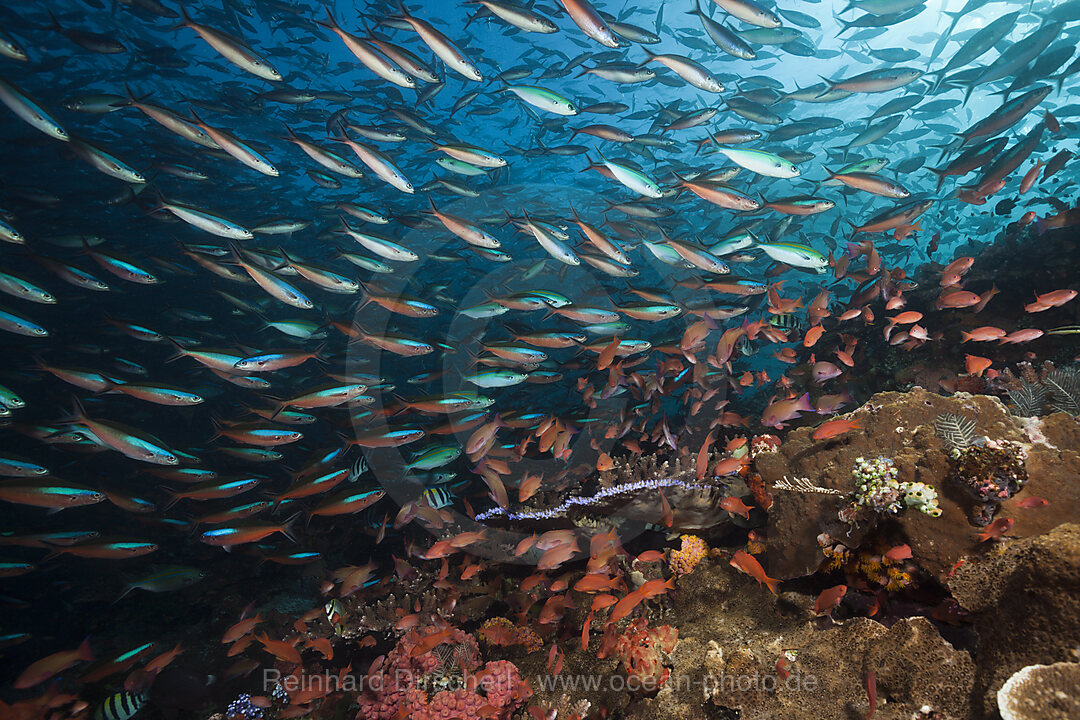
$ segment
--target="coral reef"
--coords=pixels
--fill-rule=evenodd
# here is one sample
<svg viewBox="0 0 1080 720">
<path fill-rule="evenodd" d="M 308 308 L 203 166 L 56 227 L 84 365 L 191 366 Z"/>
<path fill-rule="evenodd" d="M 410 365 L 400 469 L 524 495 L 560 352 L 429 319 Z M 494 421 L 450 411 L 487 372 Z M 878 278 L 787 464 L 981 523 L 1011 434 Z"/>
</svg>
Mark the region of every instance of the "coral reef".
<svg viewBox="0 0 1080 720">
<path fill-rule="evenodd" d="M 970 612 L 973 627 L 979 638 L 976 684 L 976 712 L 983 716 L 992 710 L 996 691 L 1008 677 L 1025 666 L 1076 660 L 1076 648 L 1080 647 L 1080 525 L 1068 524 L 1058 527 L 1047 534 L 1011 542 L 998 552 L 960 566 L 948 585 L 959 604 Z"/>
<path fill-rule="evenodd" d="M 633 720 L 710 720 L 720 717 L 738 717 L 743 720 L 864 717 L 868 709 L 866 678 L 871 669 L 877 674 L 878 709 L 875 717 L 906 719 L 923 709 L 950 718 L 973 718 L 968 703 L 976 669 L 968 652 L 951 647 L 928 620 L 919 617 L 901 620 L 888 627 L 872 619 L 856 618 L 822 627 L 813 621 L 812 597 L 786 592 L 777 602 L 751 578 L 710 557 L 681 581 L 680 601 L 663 619 L 678 629 L 678 643 L 671 653 L 670 677 L 654 698 L 641 698 L 626 709 Z M 567 672 L 595 672 L 595 660 L 587 653 L 567 650 Z M 601 692 L 588 696 L 618 715 L 627 700 L 614 693 Z M 538 694 L 538 705 L 549 706 Z"/>
<path fill-rule="evenodd" d="M 1021 416 L 1032 416 L 1044 414 L 1048 399 L 1051 412 L 1063 412 L 1075 417 L 1080 415 L 1080 366 L 1056 368 L 1053 362 L 1045 361 L 1037 370 L 1028 362 L 1017 363 L 1019 375 L 1015 374 L 1008 367 L 1001 373 L 994 383 L 995 388 L 1005 393 L 1009 398 L 1014 412 Z"/>
<path fill-rule="evenodd" d="M 1080 472 L 1080 425 L 1061 412 L 1033 420 L 1014 417 L 996 397 L 962 394 L 946 397 L 917 388 L 905 393 L 879 393 L 850 415 L 864 430 L 827 441 L 813 441 L 811 428 L 794 429 L 777 452 L 756 456 L 753 468 L 771 489 L 773 500 L 767 519 L 768 546 L 766 567 L 773 577 L 790 578 L 812 574 L 826 560 L 821 549 L 839 544 L 856 549 L 871 533 L 885 531 L 910 546 L 914 563 L 942 582 L 960 559 L 980 551 L 972 516 L 985 505 L 958 480 L 951 448 L 934 432 L 936 418 L 946 413 L 978 419 L 979 430 L 994 443 L 971 446 L 1005 449 L 997 457 L 1016 472 L 1013 479 L 1001 477 L 998 488 L 1018 487 L 1002 499 L 996 513 L 1016 520 L 1010 535 L 1021 537 L 1037 536 L 1074 519 L 1074 509 L 1080 502 L 1080 486 L 1074 479 Z M 839 517 L 858 489 L 851 471 L 859 458 L 880 457 L 891 459 L 898 483 L 917 483 L 936 492 L 941 515 L 936 518 L 921 512 L 906 512 L 884 518 L 864 509 L 850 524 Z M 1030 509 L 1018 504 L 1030 497 L 1046 498 L 1047 506 Z M 1027 454 L 1022 463 L 1028 479 L 1022 484 L 1013 452 Z M 822 534 L 830 539 L 826 544 L 817 541 Z M 878 528 L 883 518 L 889 527 Z"/>
<path fill-rule="evenodd" d="M 939 517 L 941 512 L 937 502 L 937 493 L 933 488 L 921 482 L 898 482 L 897 477 L 898 472 L 891 459 L 880 457 L 871 462 L 859 456 L 855 461 L 855 465 L 852 471 L 856 484 L 854 503 L 856 507 L 867 507 L 881 514 L 893 515 L 899 513 L 904 507 L 911 507 L 932 517 Z"/>
<path fill-rule="evenodd" d="M 963 487 L 978 503 L 970 512 L 972 523 L 981 526 L 989 524 L 1004 501 L 1012 497 L 1023 488 L 1029 478 L 1025 467 L 1026 451 L 1020 444 L 1006 441 L 973 445 L 963 449 L 954 449 L 952 455 L 953 479 Z"/>
<path fill-rule="evenodd" d="M 609 625 L 597 654 L 600 659 L 613 655 L 620 659 L 622 669 L 626 677 L 626 689 L 649 696 L 654 695 L 662 688 L 671 670 L 665 664 L 667 657 L 675 648 L 678 637 L 678 630 L 670 625 L 650 627 L 646 618 L 642 617 L 637 619 L 621 632 L 616 630 L 614 625 Z"/>
<path fill-rule="evenodd" d="M 488 662 L 481 670 L 479 649 L 473 636 L 455 628 L 413 629 L 400 638 L 392 651 L 371 667 L 364 692 L 357 698 L 360 708 L 356 720 L 388 720 L 403 716 L 423 720 L 445 720 L 486 716 L 505 719 L 530 696 L 531 691 L 520 675 L 516 666 L 508 661 Z"/>
<path fill-rule="evenodd" d="M 1010 677 L 997 693 L 998 708 L 1003 720 L 1041 720 L 1045 718 L 1080 718 L 1080 663 L 1056 663 L 1051 665 L 1034 665 L 1023 668 Z"/>
<path fill-rule="evenodd" d="M 526 653 L 535 652 L 543 647 L 543 639 L 534 631 L 528 627 L 516 625 L 506 617 L 497 617 L 485 620 L 476 634 L 491 645 L 522 645 Z"/>
</svg>

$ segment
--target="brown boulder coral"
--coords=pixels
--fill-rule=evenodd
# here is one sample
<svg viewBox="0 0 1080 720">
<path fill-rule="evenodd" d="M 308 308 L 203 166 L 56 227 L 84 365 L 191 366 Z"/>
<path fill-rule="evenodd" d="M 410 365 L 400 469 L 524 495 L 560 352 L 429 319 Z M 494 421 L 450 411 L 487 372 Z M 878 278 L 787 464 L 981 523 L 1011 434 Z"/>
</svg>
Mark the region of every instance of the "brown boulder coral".
<svg viewBox="0 0 1080 720">
<path fill-rule="evenodd" d="M 849 523 L 839 517 L 858 488 L 852 473 L 858 459 L 886 458 L 893 463 L 898 483 L 920 483 L 936 492 L 941 511 L 939 518 L 909 509 L 889 517 L 897 537 L 910 545 L 916 564 L 943 581 L 959 559 L 982 550 L 975 536 L 978 527 L 970 521 L 978 501 L 967 487 L 956 480 L 957 465 L 950 448 L 935 432 L 935 419 L 949 413 L 974 420 L 977 434 L 996 444 L 1006 443 L 1023 451 L 1027 477 L 1022 489 L 1002 498 L 996 516 L 1013 518 L 1016 522 L 1010 534 L 1016 538 L 1040 534 L 1072 519 L 1075 506 L 1080 506 L 1080 486 L 1074 479 L 1080 472 L 1080 424 L 1061 412 L 1041 418 L 1017 418 L 995 397 L 959 393 L 948 398 L 919 388 L 903 393 L 880 393 L 846 417 L 857 420 L 864 429 L 817 442 L 810 427 L 793 430 L 777 452 L 756 457 L 753 465 L 771 491 L 774 501 L 768 515 L 768 572 L 775 577 L 792 578 L 813 573 L 825 558 L 817 539 L 822 533 L 850 548 L 857 547 L 880 519 L 864 510 Z M 1048 506 L 1029 510 L 1017 504 L 1032 496 L 1047 498 Z"/>
<path fill-rule="evenodd" d="M 1076 660 L 1076 648 L 1080 647 L 1080 525 L 1070 524 L 1059 527 L 1044 536 L 1013 541 L 993 555 L 962 565 L 949 583 L 949 588 L 961 606 L 971 611 L 979 641 L 977 650 L 978 668 L 975 687 L 977 710 L 988 714 L 994 706 L 993 695 L 1009 676 L 1029 664 Z"/>
</svg>

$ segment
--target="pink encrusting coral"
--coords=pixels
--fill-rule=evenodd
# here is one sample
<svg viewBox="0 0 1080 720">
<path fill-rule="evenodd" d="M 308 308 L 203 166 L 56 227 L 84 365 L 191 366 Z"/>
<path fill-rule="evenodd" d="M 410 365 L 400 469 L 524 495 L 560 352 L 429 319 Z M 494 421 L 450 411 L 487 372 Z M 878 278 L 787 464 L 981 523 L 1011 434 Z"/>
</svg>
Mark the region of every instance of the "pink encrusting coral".
<svg viewBox="0 0 1080 720">
<path fill-rule="evenodd" d="M 506 718 L 531 696 L 531 691 L 514 664 L 508 661 L 492 661 L 480 668 L 481 660 L 476 640 L 472 635 L 455 628 L 437 645 L 423 652 L 417 650 L 427 648 L 433 636 L 446 631 L 438 628 L 411 629 L 387 656 L 374 664 L 369 672 L 364 692 L 357 698 L 360 708 L 355 720 L 392 720 L 396 718 L 415 720 L 446 720 L 480 718 Z M 436 690 L 439 686 L 451 686 L 447 689 Z"/>
</svg>

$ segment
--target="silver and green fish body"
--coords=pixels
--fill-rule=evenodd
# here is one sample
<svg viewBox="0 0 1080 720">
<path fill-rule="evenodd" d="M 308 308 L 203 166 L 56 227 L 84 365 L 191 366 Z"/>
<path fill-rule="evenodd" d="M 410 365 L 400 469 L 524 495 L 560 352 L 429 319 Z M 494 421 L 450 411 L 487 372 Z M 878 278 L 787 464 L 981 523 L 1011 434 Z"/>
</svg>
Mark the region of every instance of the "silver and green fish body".
<svg viewBox="0 0 1080 720">
<path fill-rule="evenodd" d="M 535 86 L 517 85 L 508 85 L 505 89 L 514 94 L 523 101 L 535 107 L 558 115 L 567 116 L 577 115 L 580 111 L 570 100 L 547 89 Z"/>
<path fill-rule="evenodd" d="M 231 63 L 252 74 L 269 81 L 279 82 L 284 79 L 279 72 L 266 60 L 254 51 L 243 41 L 217 29 L 196 23 L 188 16 L 185 9 L 181 5 L 182 23 L 177 27 L 186 27 L 192 29 L 209 45 Z"/>
<path fill-rule="evenodd" d="M 53 295 L 31 282 L 9 273 L 0 271 L 0 291 L 22 299 L 41 304 L 55 304 L 56 300 Z"/>
<path fill-rule="evenodd" d="M 251 239 L 254 237 L 251 231 L 244 227 L 225 218 L 193 206 L 162 200 L 160 202 L 161 209 L 167 210 L 183 221 L 204 231 L 222 237 L 235 240 Z"/>
<path fill-rule="evenodd" d="M 346 137 L 337 137 L 337 141 L 347 144 L 364 164 L 377 176 L 388 184 L 404 193 L 413 194 L 415 189 L 402 170 L 385 154 L 373 147 L 352 140 Z"/>
<path fill-rule="evenodd" d="M 465 381 L 483 388 L 492 388 L 507 387 L 520 384 L 527 379 L 527 374 L 504 369 L 493 369 L 489 370 L 485 370 L 463 376 Z"/>
<path fill-rule="evenodd" d="M 775 261 L 795 267 L 811 269 L 823 274 L 829 266 L 828 259 L 820 253 L 807 246 L 791 243 L 759 243 L 754 246 L 759 248 Z"/>
<path fill-rule="evenodd" d="M 580 260 L 574 251 L 567 246 L 547 229 L 532 221 L 526 213 L 525 228 L 537 241 L 544 250 L 555 259 L 567 265 L 575 266 L 580 265 Z"/>
<path fill-rule="evenodd" d="M 798 168 L 791 162 L 777 155 L 764 151 L 748 149 L 723 148 L 717 150 L 726 156 L 733 162 L 741 167 L 763 176 L 781 178 L 792 178 L 800 175 Z"/>
<path fill-rule="evenodd" d="M 65 129 L 35 100 L 16 86 L 0 77 L 0 101 L 21 119 L 36 129 L 57 140 L 68 141 L 69 136 Z"/>
<path fill-rule="evenodd" d="M 631 167 L 610 161 L 601 154 L 601 160 L 619 183 L 643 196 L 654 198 L 663 198 L 663 193 L 660 189 L 658 184 L 639 171 Z"/>
<path fill-rule="evenodd" d="M 509 24 L 526 32 L 547 33 L 556 33 L 559 29 L 551 20 L 515 3 L 506 3 L 495 0 L 475 0 L 480 4 L 484 6 L 493 14 Z"/>
<path fill-rule="evenodd" d="M 20 315 L 1 309 L 0 310 L 0 330 L 23 336 L 37 338 L 46 337 L 50 334 L 46 329 L 35 322 Z"/>
<path fill-rule="evenodd" d="M 349 236 L 366 249 L 385 259 L 400 262 L 411 262 L 419 259 L 418 254 L 406 247 L 390 239 L 380 236 L 355 230 L 342 218 L 343 229 Z"/>
</svg>

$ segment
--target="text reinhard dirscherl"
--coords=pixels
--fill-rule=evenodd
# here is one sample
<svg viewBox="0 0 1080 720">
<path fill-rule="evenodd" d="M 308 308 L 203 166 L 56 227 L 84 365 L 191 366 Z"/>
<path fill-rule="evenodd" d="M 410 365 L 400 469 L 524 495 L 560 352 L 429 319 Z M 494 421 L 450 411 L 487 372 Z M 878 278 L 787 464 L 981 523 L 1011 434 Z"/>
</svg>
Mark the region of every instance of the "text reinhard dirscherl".
<svg viewBox="0 0 1080 720">
<path fill-rule="evenodd" d="M 404 668 L 390 675 L 359 676 L 349 673 L 339 674 L 284 675 L 276 669 L 263 669 L 263 692 L 268 694 L 279 685 L 286 693 L 333 692 L 357 693 L 367 691 L 378 693 L 432 685 L 428 676 L 419 676 Z M 724 692 L 813 692 L 819 688 L 818 677 L 795 670 L 783 677 L 769 673 L 706 675 L 702 676 L 670 675 L 664 682 L 665 687 L 672 687 L 676 692 L 698 689 L 707 696 Z M 620 675 L 559 674 L 535 676 L 532 680 L 532 687 L 549 692 L 575 692 L 593 693 L 602 691 L 651 693 L 657 690 L 661 681 L 657 678 Z M 491 674 L 472 676 L 459 674 L 444 679 L 446 688 L 466 686 L 482 690 L 500 685 L 500 678 Z M 428 687 L 434 691 L 444 687 Z"/>
</svg>

